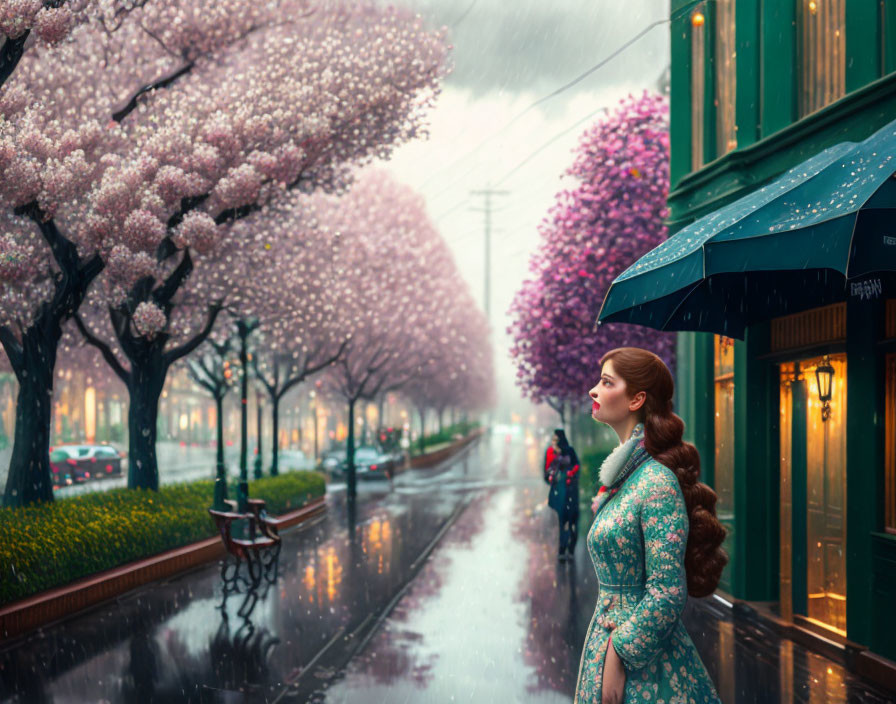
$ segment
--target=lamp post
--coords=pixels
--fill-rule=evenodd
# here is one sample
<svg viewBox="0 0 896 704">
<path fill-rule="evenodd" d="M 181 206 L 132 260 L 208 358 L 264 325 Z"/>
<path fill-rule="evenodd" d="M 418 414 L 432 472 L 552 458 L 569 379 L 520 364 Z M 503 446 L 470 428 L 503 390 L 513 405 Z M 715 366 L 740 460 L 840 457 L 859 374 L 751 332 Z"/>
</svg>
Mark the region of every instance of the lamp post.
<svg viewBox="0 0 896 704">
<path fill-rule="evenodd" d="M 216 413 L 216 418 L 218 438 L 216 453 L 216 476 L 214 490 L 214 510 L 226 511 L 229 507 L 224 503 L 227 498 L 226 470 L 224 456 L 223 429 L 223 404 L 219 398 Z M 229 384 L 233 374 L 232 364 L 230 360 L 225 360 L 222 365 L 225 382 Z"/>
<path fill-rule="evenodd" d="M 257 480 L 262 477 L 262 409 L 263 397 L 261 393 L 256 390 L 257 422 L 257 442 L 255 463 L 254 470 L 254 476 Z"/>
<path fill-rule="evenodd" d="M 247 348 L 248 337 L 258 324 L 257 319 L 246 320 L 239 317 L 236 322 L 238 333 L 240 340 L 241 388 L 241 438 L 240 461 L 240 480 L 238 485 L 237 496 L 238 512 L 245 513 L 248 508 L 248 463 L 247 456 L 248 426 L 247 407 L 248 385 L 248 362 L 250 358 Z"/>
<path fill-rule="evenodd" d="M 312 401 L 312 405 L 314 416 L 314 460 L 316 465 L 319 456 L 318 447 L 318 407 L 316 391 L 313 389 L 308 393 Z"/>
<path fill-rule="evenodd" d="M 823 422 L 829 419 L 831 412 L 829 403 L 832 396 L 833 377 L 835 372 L 828 355 L 824 355 L 822 364 L 816 367 L 816 377 L 819 399 L 822 404 L 822 418 Z"/>
</svg>

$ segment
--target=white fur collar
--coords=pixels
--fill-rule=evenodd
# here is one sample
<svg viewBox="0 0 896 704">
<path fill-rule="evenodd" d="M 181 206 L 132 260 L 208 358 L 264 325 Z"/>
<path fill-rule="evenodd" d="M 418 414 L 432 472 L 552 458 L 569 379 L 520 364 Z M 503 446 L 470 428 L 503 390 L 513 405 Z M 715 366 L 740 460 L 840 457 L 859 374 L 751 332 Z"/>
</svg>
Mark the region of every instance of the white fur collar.
<svg viewBox="0 0 896 704">
<path fill-rule="evenodd" d="M 637 444 L 643 437 L 643 424 L 638 423 L 635 427 L 629 439 L 615 448 L 605 459 L 601 465 L 599 472 L 599 481 L 604 486 L 610 486 L 618 477 L 626 462 Z"/>
</svg>

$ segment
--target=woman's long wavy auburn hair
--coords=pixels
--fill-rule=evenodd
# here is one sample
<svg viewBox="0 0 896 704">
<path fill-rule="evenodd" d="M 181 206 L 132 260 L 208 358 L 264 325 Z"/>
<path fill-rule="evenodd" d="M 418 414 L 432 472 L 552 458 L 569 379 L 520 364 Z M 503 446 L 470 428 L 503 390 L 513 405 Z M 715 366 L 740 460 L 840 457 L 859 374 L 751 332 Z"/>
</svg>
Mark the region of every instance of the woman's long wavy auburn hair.
<svg viewBox="0 0 896 704">
<path fill-rule="evenodd" d="M 645 448 L 652 457 L 675 473 L 680 483 L 689 518 L 689 530 L 685 556 L 688 594 L 697 597 L 709 596 L 717 588 L 723 570 L 729 559 L 728 554 L 720 547 L 726 536 L 726 529 L 717 518 L 715 507 L 718 497 L 711 487 L 697 480 L 700 473 L 700 456 L 695 446 L 682 440 L 685 422 L 672 411 L 674 384 L 672 375 L 665 363 L 655 353 L 636 347 L 621 347 L 606 352 L 600 360 L 601 367 L 612 358 L 614 371 L 625 382 L 627 395 L 631 397 L 643 390 L 646 394 L 646 400 L 639 410 L 639 420 L 644 423 Z"/>
</svg>

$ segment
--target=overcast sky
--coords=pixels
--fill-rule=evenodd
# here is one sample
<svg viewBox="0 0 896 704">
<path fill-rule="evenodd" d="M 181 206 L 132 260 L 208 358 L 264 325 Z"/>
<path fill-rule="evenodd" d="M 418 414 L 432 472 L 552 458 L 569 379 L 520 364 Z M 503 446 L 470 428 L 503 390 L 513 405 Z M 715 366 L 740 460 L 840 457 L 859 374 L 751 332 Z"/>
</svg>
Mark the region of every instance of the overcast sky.
<svg viewBox="0 0 896 704">
<path fill-rule="evenodd" d="M 663 22 L 576 85 L 526 111 L 534 103 L 583 74 L 655 22 L 668 18 L 668 0 L 553 0 L 403 0 L 433 25 L 450 27 L 454 68 L 430 117 L 431 139 L 408 144 L 397 151 L 388 166 L 397 178 L 424 194 L 430 214 L 453 249 L 458 264 L 484 308 L 484 227 L 483 198 L 469 193 L 490 186 L 509 191 L 493 200 L 491 311 L 500 407 L 499 423 L 511 408 L 527 418 L 532 410 L 514 385 L 515 370 L 508 356 L 507 312 L 513 296 L 528 273 L 528 262 L 538 243 L 537 225 L 552 205 L 557 191 L 576 185 L 560 175 L 571 164 L 577 139 L 587 126 L 627 94 L 658 90 L 669 63 L 669 25 Z"/>
</svg>

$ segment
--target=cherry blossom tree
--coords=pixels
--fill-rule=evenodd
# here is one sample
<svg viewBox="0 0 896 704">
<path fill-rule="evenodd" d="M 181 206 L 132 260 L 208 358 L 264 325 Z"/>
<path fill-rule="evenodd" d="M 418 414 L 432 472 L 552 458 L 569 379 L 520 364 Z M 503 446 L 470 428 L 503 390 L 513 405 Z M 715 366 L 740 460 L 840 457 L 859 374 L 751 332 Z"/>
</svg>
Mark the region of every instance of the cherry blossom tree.
<svg viewBox="0 0 896 704">
<path fill-rule="evenodd" d="M 353 516 L 356 494 L 355 457 L 355 408 L 358 400 L 375 400 L 384 393 L 395 392 L 440 406 L 465 403 L 459 392 L 466 387 L 461 381 L 475 369 L 484 388 L 493 386 L 489 363 L 491 353 L 483 314 L 476 311 L 471 294 L 460 277 L 450 251 L 426 213 L 422 198 L 380 170 L 367 170 L 349 194 L 338 200 L 322 196 L 314 200 L 315 221 L 338 236 L 339 244 L 335 260 L 337 277 L 347 284 L 338 290 L 337 316 L 349 339 L 342 356 L 324 373 L 325 390 L 336 393 L 346 404 L 348 420 L 347 454 L 348 514 Z M 484 396 L 473 397 L 474 402 L 488 399 L 488 390 Z"/>
<path fill-rule="evenodd" d="M 669 179 L 668 107 L 664 97 L 646 94 L 621 100 L 617 109 L 587 129 L 581 137 L 573 165 L 565 173 L 578 181 L 576 188 L 559 192 L 556 203 L 539 227 L 542 243 L 530 262 L 531 277 L 524 282 L 509 310 L 513 320 L 507 331 L 514 339 L 510 354 L 517 366 L 517 381 L 526 396 L 537 402 L 546 401 L 561 413 L 564 402 L 583 403 L 598 374 L 598 360 L 607 350 L 624 345 L 650 348 L 674 369 L 674 333 L 664 333 L 640 326 L 616 323 L 593 327 L 610 282 L 636 260 L 668 237 L 664 221 Z"/>
<path fill-rule="evenodd" d="M 403 394 L 417 409 L 421 421 L 420 450 L 425 450 L 425 425 L 426 411 L 431 409 L 436 412 L 440 432 L 443 427 L 444 412 L 449 408 L 479 409 L 487 407 L 494 402 L 494 382 L 491 362 L 492 351 L 486 314 L 477 307 L 469 288 L 456 268 L 446 244 L 442 240 L 441 245 L 444 250 L 438 259 L 443 262 L 437 284 L 445 288 L 450 304 L 440 314 L 439 337 L 433 340 L 434 373 L 409 383 Z"/>
<path fill-rule="evenodd" d="M 20 2 L 3 3 L 3 28 L 9 38 L 0 51 L 4 59 L 0 97 L 0 245 L 5 266 L 0 267 L 0 338 L 19 383 L 16 434 L 3 503 L 13 505 L 52 500 L 48 452 L 51 395 L 56 356 L 64 324 L 79 307 L 90 284 L 105 265 L 98 240 L 78 225 L 89 192 L 109 164 L 107 157 L 123 144 L 124 132 L 107 122 L 117 94 L 133 94 L 135 88 L 172 60 L 172 49 L 181 49 L 176 61 L 193 56 L 187 47 L 196 45 L 207 51 L 234 41 L 254 23 L 258 12 L 251 8 L 241 16 L 250 15 L 234 33 L 223 32 L 220 12 L 192 13 L 197 8 L 159 0 L 138 17 L 144 2 Z M 159 31 L 167 22 L 187 30 L 180 35 L 181 44 L 161 45 Z M 44 38 L 25 44 L 32 28 Z M 143 72 L 133 70 L 143 56 Z M 81 22 L 92 14 L 99 22 Z M 208 41 L 197 41 L 206 29 Z"/>
<path fill-rule="evenodd" d="M 54 46 L 65 40 L 76 26 L 91 21 L 100 24 L 106 33 L 112 33 L 120 26 L 125 16 L 135 9 L 143 7 L 148 0 L 1 0 L 0 5 L 0 32 L 4 39 L 0 52 L 0 88 L 11 77 L 22 60 L 31 39 L 30 46 Z"/>
<path fill-rule="evenodd" d="M 68 77 L 67 85 L 82 98 L 76 107 L 56 102 L 46 114 L 33 109 L 0 145 L 0 163 L 12 208 L 36 222 L 48 247 L 33 237 L 10 237 L 12 289 L 43 286 L 36 308 L 46 317 L 18 327 L 38 340 L 34 354 L 23 354 L 25 344 L 8 325 L 0 334 L 14 367 L 28 358 L 41 372 L 54 367 L 59 324 L 76 312 L 90 284 L 105 266 L 101 287 L 110 314 L 109 326 L 128 365 L 103 354 L 131 392 L 129 427 L 132 460 L 128 486 L 157 487 L 154 416 L 167 368 L 196 348 L 210 332 L 223 301 L 210 295 L 191 295 L 206 306 L 205 319 L 188 331 L 172 326 L 172 316 L 198 258 L 215 255 L 232 222 L 262 208 L 290 189 L 341 191 L 349 184 L 349 165 L 388 155 L 393 146 L 423 133 L 423 114 L 436 95 L 447 52 L 441 33 L 427 32 L 409 13 L 366 3 L 326 3 L 315 9 L 312 21 L 303 21 L 304 4 L 283 0 L 262 5 L 235 4 L 249 15 L 241 22 L 229 22 L 227 12 L 211 13 L 221 21 L 205 29 L 214 39 L 183 30 L 164 13 L 150 14 L 151 3 L 141 10 L 156 32 L 135 20 L 129 35 L 124 24 L 101 49 L 116 56 L 103 65 L 109 79 L 86 70 Z M 47 461 L 42 459 L 45 430 L 27 436 L 17 462 L 15 452 L 5 499 L 8 504 L 49 498 Z M 11 114 L 23 97 L 11 89 L 0 97 L 0 112 Z M 51 386 L 52 373 L 31 388 L 29 401 Z M 61 80 L 35 72 L 46 95 Z M 91 343 L 110 341 L 98 330 L 91 330 Z M 45 276 L 50 255 L 59 275 Z M 140 65 L 144 49 L 152 60 Z"/>
</svg>

